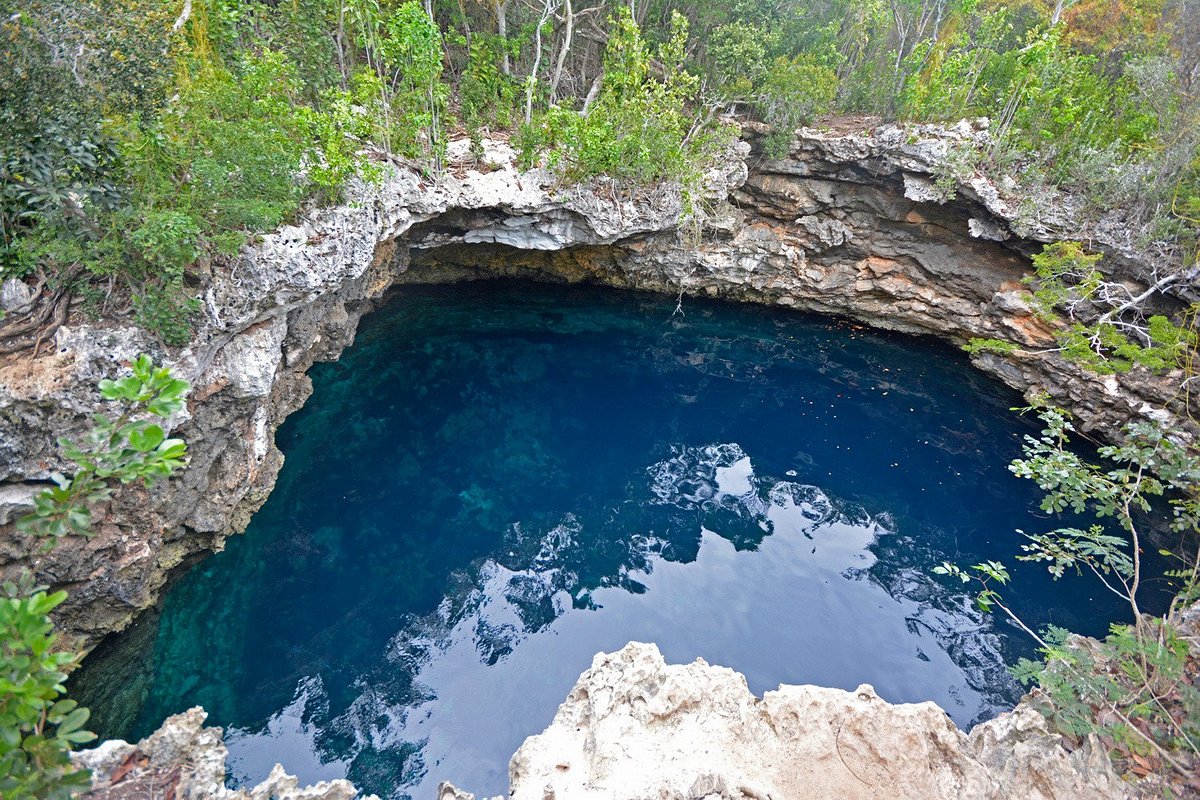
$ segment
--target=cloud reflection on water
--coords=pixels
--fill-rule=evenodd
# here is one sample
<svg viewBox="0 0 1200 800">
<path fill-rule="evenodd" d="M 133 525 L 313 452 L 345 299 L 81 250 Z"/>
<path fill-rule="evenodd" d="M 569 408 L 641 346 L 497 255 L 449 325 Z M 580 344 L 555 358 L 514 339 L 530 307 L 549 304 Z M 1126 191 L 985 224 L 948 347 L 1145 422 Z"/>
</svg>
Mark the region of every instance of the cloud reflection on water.
<svg viewBox="0 0 1200 800">
<path fill-rule="evenodd" d="M 669 537 L 625 528 L 620 509 L 607 524 L 604 538 L 624 540 L 628 554 L 619 570 L 590 585 L 581 582 L 577 568 L 595 541 L 571 513 L 540 534 L 514 523 L 504 538 L 505 564 L 489 556 L 455 577 L 434 614 L 406 618 L 384 654 L 391 668 L 361 677 L 356 700 L 341 712 L 331 708 L 319 678 L 300 678 L 294 701 L 260 726 L 228 731 L 232 771 L 252 781 L 281 759 L 309 780 L 356 773 L 355 764 L 399 766 L 408 783 L 402 788 L 416 798 L 432 796 L 439 780 L 449 780 L 486 794 L 503 794 L 507 787 L 507 760 L 526 736 L 549 723 L 556 707 L 597 650 L 616 650 L 630 640 L 660 642 L 667 660 L 688 661 L 698 657 L 740 670 L 756 694 L 774 688 L 771 677 L 780 674 L 779 653 L 808 654 L 783 670 L 800 681 L 850 689 L 867 682 L 891 702 L 934 700 L 964 726 L 1011 703 L 1016 690 L 1007 679 L 992 624 L 928 577 L 923 567 L 894 565 L 887 585 L 874 577 L 876 542 L 893 535 L 886 520 L 829 497 L 816 486 L 757 477 L 750 457 L 735 443 L 676 448 L 673 455 L 646 470 L 646 486 L 627 503 L 661 505 L 669 527 L 692 526 L 699 535 L 699 549 L 680 558 Z M 404 687 L 390 685 L 389 676 L 404 677 Z"/>
</svg>

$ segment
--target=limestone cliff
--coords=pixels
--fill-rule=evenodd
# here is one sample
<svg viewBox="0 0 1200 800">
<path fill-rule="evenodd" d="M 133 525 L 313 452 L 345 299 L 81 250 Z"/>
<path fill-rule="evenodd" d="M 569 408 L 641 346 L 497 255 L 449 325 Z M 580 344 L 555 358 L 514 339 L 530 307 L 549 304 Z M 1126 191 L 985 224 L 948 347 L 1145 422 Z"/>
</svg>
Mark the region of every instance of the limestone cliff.
<svg viewBox="0 0 1200 800">
<path fill-rule="evenodd" d="M 305 371 L 316 361 L 334 359 L 352 339 L 359 317 L 395 283 L 513 275 L 634 287 L 685 295 L 700 294 L 849 316 L 879 327 L 940 336 L 958 344 L 973 336 L 1012 339 L 1030 350 L 1012 357 L 980 356 L 975 364 L 1023 392 L 1043 392 L 1075 411 L 1084 426 L 1110 435 L 1129 419 L 1154 416 L 1186 436 L 1198 433 L 1174 394 L 1180 376 L 1092 376 L 1040 349 L 1054 333 L 1031 313 L 1021 278 L 1040 242 L 1084 237 L 1133 285 L 1147 274 L 1150 255 L 1123 241 L 1115 221 L 1084 226 L 1065 203 L 1031 220 L 1012 188 L 969 175 L 946 193 L 944 161 L 955 146 L 987 136 L 981 127 L 964 124 L 952 129 L 887 127 L 865 133 L 801 131 L 784 161 L 764 161 L 744 142 L 732 148 L 724 167 L 709 174 L 699 216 L 681 226 L 682 196 L 672 188 L 628 195 L 606 182 L 564 188 L 547 171 L 518 172 L 505 145 L 490 145 L 487 170 L 460 165 L 434 181 L 404 164 L 389 164 L 382 182 L 353 187 L 344 205 L 312 211 L 202 276 L 203 318 L 189 347 L 168 353 L 146 334 L 120 321 L 74 321 L 59 330 L 49 352 L 9 356 L 0 367 L 0 574 L 32 567 L 41 580 L 71 591 L 58 622 L 71 639 L 89 647 L 154 604 L 172 571 L 220 547 L 265 502 L 282 462 L 273 431 L 312 391 Z M 855 760 L 887 729 L 895 734 L 888 746 L 920 752 L 928 769 L 903 786 L 939 792 L 968 788 L 979 797 L 1004 796 L 1005 776 L 1028 770 L 1025 749 L 1024 729 L 1043 739 L 1028 713 L 965 740 L 930 706 L 890 707 L 870 695 L 807 689 L 782 691 L 762 700 L 737 695 L 735 677 L 703 666 L 667 668 L 642 649 L 599 663 L 586 680 L 618 680 L 620 658 L 665 687 L 688 676 L 725 683 L 729 712 L 744 720 L 741 732 L 729 732 L 729 747 L 742 747 L 741 736 L 788 724 L 787 703 L 807 708 L 804 719 L 841 719 L 850 731 L 835 735 L 817 726 L 813 747 L 832 748 L 839 764 L 812 774 L 851 785 L 894 784 L 887 755 L 873 767 Z M 46 556 L 10 525 L 62 459 L 55 440 L 80 434 L 99 405 L 94 385 L 142 350 L 172 362 L 195 386 L 186 412 L 172 423 L 191 445 L 191 463 L 179 477 L 151 492 L 124 491 L 101 513 L 95 538 L 70 540 Z M 567 714 L 587 714 L 596 731 L 616 729 L 665 700 L 629 692 L 625 708 L 567 703 Z M 561 774 L 553 747 L 543 759 L 535 745 L 515 761 L 524 787 Z M 759 789 L 672 772 L 670 791 L 753 794 Z M 1075 786 L 1054 769 L 1093 769 L 1094 753 L 1076 751 L 1046 767 L 1049 780 Z M 816 757 L 794 742 L 774 751 L 779 758 Z M 786 796 L 800 785 L 763 773 Z M 672 711 L 680 731 L 695 722 Z M 1196 287 L 1182 286 L 1178 302 L 1190 299 Z M 988 735 L 1010 750 L 984 748 Z"/>
<path fill-rule="evenodd" d="M 631 643 L 616 654 L 598 654 L 572 690 L 546 732 L 528 738 L 509 764 L 512 800 L 606 800 L 610 798 L 719 798 L 731 800 L 872 800 L 885 796 L 894 800 L 1005 800 L 1009 798 L 1093 800 L 1126 796 L 1100 743 L 1088 740 L 1071 752 L 1060 737 L 1048 732 L 1044 718 L 1027 705 L 974 728 L 968 737 L 933 703 L 891 705 L 865 685 L 852 692 L 811 686 L 783 686 L 758 698 L 750 693 L 742 674 L 698 660 L 688 665 L 667 665 L 654 645 Z"/>
<path fill-rule="evenodd" d="M 58 330 L 51 351 L 0 360 L 0 576 L 31 565 L 43 581 L 71 590 L 58 622 L 70 637 L 89 647 L 153 604 L 171 571 L 221 546 L 266 500 L 282 462 L 272 434 L 308 398 L 307 370 L 315 361 L 335 359 L 351 340 L 360 316 L 394 283 L 513 275 L 714 296 L 854 317 L 873 326 L 940 336 L 960 344 L 973 335 L 1017 340 L 1032 351 L 1009 357 L 979 355 L 974 363 L 1024 393 L 1043 392 L 1075 412 L 1083 428 L 1110 434 L 1131 418 L 1154 417 L 1183 433 L 1197 433 L 1176 391 L 1181 376 L 1156 377 L 1139 370 L 1120 377 L 1093 375 L 1038 349 L 1051 341 L 1052 331 L 1031 313 L 1021 278 L 1040 242 L 1081 237 L 1109 254 L 1112 266 L 1134 283 L 1153 257 L 1121 242 L 1116 222 L 1078 223 L 1065 202 L 1050 199 L 1046 218 L 1030 221 L 1019 198 L 977 176 L 958 183 L 954 199 L 934 185 L 954 147 L 986 141 L 986 130 L 964 123 L 952 129 L 886 127 L 866 133 L 800 131 L 787 160 L 763 161 L 744 141 L 731 148 L 723 167 L 708 173 L 700 214 L 681 227 L 682 200 L 677 187 L 625 194 L 606 181 L 565 188 L 545 169 L 519 173 L 507 145 L 490 144 L 486 168 L 457 166 L 435 181 L 402 164 L 389 164 L 380 183 L 354 186 L 343 205 L 316 210 L 245 249 L 235 261 L 212 267 L 201 288 L 205 311 L 190 346 L 167 353 L 150 336 L 122 321 L 75 322 Z M 181 476 L 153 492 L 122 492 L 90 541 L 73 539 L 47 557 L 7 526 L 62 461 L 58 437 L 79 435 L 100 403 L 94 385 L 143 350 L 171 362 L 194 386 L 187 412 L 175 423 L 190 445 L 191 463 Z M 464 157 L 467 142 L 456 142 L 450 155 Z"/>
</svg>

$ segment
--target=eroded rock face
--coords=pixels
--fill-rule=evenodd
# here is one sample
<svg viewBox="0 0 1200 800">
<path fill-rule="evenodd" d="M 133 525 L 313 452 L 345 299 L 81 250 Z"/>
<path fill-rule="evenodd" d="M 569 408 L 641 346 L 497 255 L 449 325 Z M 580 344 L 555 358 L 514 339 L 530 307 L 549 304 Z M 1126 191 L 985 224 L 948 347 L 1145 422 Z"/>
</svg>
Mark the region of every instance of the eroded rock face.
<svg viewBox="0 0 1200 800">
<path fill-rule="evenodd" d="M 704 225 L 679 227 L 681 196 L 671 189 L 624 198 L 607 183 L 564 189 L 546 171 L 516 172 L 511 151 L 493 145 L 488 156 L 498 169 L 453 171 L 436 183 L 399 164 L 377 185 L 357 187 L 343 206 L 315 211 L 244 251 L 235 263 L 215 268 L 203 291 L 204 317 L 189 348 L 167 354 L 145 333 L 116 323 L 60 328 L 50 351 L 0 362 L 0 575 L 32 567 L 40 578 L 72 593 L 58 618 L 60 628 L 80 646 L 90 646 L 154 603 L 170 572 L 223 545 L 267 498 L 282 462 L 273 432 L 312 392 L 306 372 L 315 361 L 335 359 L 352 340 L 359 317 L 396 282 L 515 275 L 713 296 L 850 316 L 881 328 L 932 334 L 960 343 L 973 336 L 1005 338 L 1035 350 L 1052 341 L 1053 331 L 1032 313 L 1022 279 L 1040 242 L 1084 237 L 1133 283 L 1144 277 L 1149 256 L 1122 239 L 1115 222 L 1080 228 L 1065 202 L 1037 219 L 1026 219 L 1013 191 L 977 177 L 959 183 L 949 200 L 939 167 L 956 145 L 987 135 L 980 125 L 949 128 L 883 129 L 867 134 L 800 133 L 787 160 L 765 163 L 742 145 L 708 179 Z M 652 646 L 631 645 L 617 654 L 597 657 L 545 734 L 531 738 L 512 761 L 513 795 L 523 797 L 1076 798 L 1123 796 L 1103 753 L 1091 743 L 1070 752 L 1033 710 L 1024 706 L 963 736 L 933 704 L 891 706 L 863 686 L 856 692 L 790 686 L 754 699 L 740 675 L 701 663 L 668 667 Z M 100 402 L 93 386 L 141 351 L 169 361 L 195 386 L 186 411 L 171 423 L 190 442 L 191 462 L 179 477 L 151 492 L 125 491 L 97 513 L 96 537 L 66 541 L 48 556 L 10 527 L 51 471 L 64 467 L 55 439 L 81 434 Z M 257 789 L 234 793 L 223 788 L 224 747 L 195 709 L 140 744 L 108 743 L 80 757 L 97 770 L 98 791 L 161 790 L 173 781 L 179 797 L 349 798 L 354 790 L 342 781 L 302 790 L 279 769 Z M 1129 419 L 1152 417 L 1186 435 L 1197 433 L 1175 397 L 1176 376 L 1090 376 L 1048 354 L 1027 353 L 1015 357 L 979 356 L 975 364 L 1030 395 L 1041 391 L 1075 411 L 1083 426 L 1111 434 Z M 1196 287 L 1180 286 L 1180 298 L 1192 298 Z M 445 798 L 466 796 L 443 786 Z"/>
<path fill-rule="evenodd" d="M 667 665 L 655 645 L 632 643 L 614 654 L 599 654 L 571 691 L 547 731 L 527 739 L 509 764 L 512 800 L 608 800 L 615 798 L 774 800 L 1010 800 L 1095 800 L 1128 796 L 1100 746 L 1092 740 L 1070 752 L 1061 737 L 1047 732 L 1043 718 L 1025 705 L 963 735 L 935 703 L 889 705 L 865 684 L 853 692 L 809 686 L 783 686 L 759 699 L 749 692 L 743 675 L 699 660 L 689 665 Z"/>
<path fill-rule="evenodd" d="M 60 327 L 51 350 L 33 358 L 24 353 L 0 362 L 0 563 L 0 578 L 31 567 L 42 581 L 70 590 L 70 598 L 57 614 L 59 629 L 79 647 L 90 648 L 154 603 L 171 572 L 220 547 L 227 536 L 243 530 L 272 488 L 283 458 L 274 444 L 274 431 L 312 392 L 306 372 L 315 361 L 334 360 L 353 339 L 359 318 L 408 267 L 406 235 L 422 222 L 426 239 L 443 229 L 448 237 L 536 250 L 608 245 L 643 234 L 675 229 L 683 205 L 678 187 L 622 198 L 605 182 L 564 191 L 548 170 L 516 172 L 514 151 L 498 143 L 485 156 L 496 168 L 463 170 L 432 183 L 414 169 L 392 164 L 379 184 L 353 186 L 344 205 L 314 211 L 297 224 L 267 235 L 226 268 L 215 269 L 203 292 L 204 316 L 189 347 L 169 354 L 147 333 L 114 323 Z M 189 444 L 190 463 L 180 476 L 151 492 L 122 490 L 109 508 L 96 511 L 93 539 L 70 537 L 49 554 L 6 524 L 30 508 L 30 498 L 53 471 L 66 469 L 57 440 L 81 437 L 102 402 L 94 387 L 101 378 L 116 376 L 140 352 L 150 353 L 193 383 L 188 408 L 173 424 Z M 745 145 L 737 145 L 726 168 L 709 174 L 709 191 L 721 197 L 746 178 Z"/>
<path fill-rule="evenodd" d="M 203 727 L 207 714 L 198 707 L 167 719 L 156 732 L 134 745 L 120 740 L 110 740 L 93 749 L 80 751 L 72 755 L 75 765 L 92 771 L 93 789 L 82 796 L 91 800 L 115 800 L 174 797 L 183 800 L 350 800 L 360 794 L 348 781 L 340 779 L 303 787 L 278 763 L 263 782 L 247 790 L 232 790 L 225 787 L 227 753 L 220 728 Z M 372 795 L 361 800 L 379 800 Z"/>
<path fill-rule="evenodd" d="M 1108 267 L 1134 284 L 1144 278 L 1155 255 L 1134 249 L 1113 219 L 1083 223 L 1072 213 L 1070 198 L 1046 197 L 1038 201 L 1045 214 L 1031 219 L 1016 187 L 1000 188 L 977 176 L 958 183 L 950 194 L 937 185 L 947 154 L 964 145 L 986 143 L 987 131 L 965 123 L 951 129 L 923 125 L 910 131 L 888 126 L 868 135 L 834 135 L 802 131 L 785 161 L 764 161 L 753 155 L 748 179 L 712 208 L 699 241 L 675 232 L 633 240 L 618 248 L 576 248 L 552 253 L 457 245 L 426 249 L 418 231 L 414 231 L 412 264 L 403 281 L 441 281 L 501 274 L 601 282 L 616 286 L 754 302 L 851 317 L 875 327 L 936 336 L 963 345 L 972 338 L 993 338 L 1016 343 L 1025 350 L 1012 356 L 977 355 L 974 364 L 1030 397 L 1043 394 L 1073 412 L 1082 429 L 1110 437 L 1131 419 L 1153 419 L 1185 435 L 1196 437 L 1200 430 L 1188 417 L 1181 394 L 1182 372 L 1159 377 L 1139 367 L 1124 375 L 1103 376 L 1085 371 L 1053 353 L 1055 328 L 1035 314 L 1030 291 L 1021 279 L 1030 273 L 1029 255 L 1053 240 L 1079 239 L 1106 255 Z M 1178 286 L 1179 298 L 1162 298 L 1167 309 L 1178 307 L 1198 290 L 1191 283 Z"/>
<path fill-rule="evenodd" d="M 226 536 L 242 530 L 270 492 L 282 461 L 273 432 L 312 392 L 306 372 L 315 361 L 335 359 L 352 340 L 360 316 L 394 283 L 515 275 L 714 296 L 849 316 L 879 327 L 937 335 L 960 343 L 973 336 L 1013 339 L 1034 350 L 1052 341 L 1053 331 L 1031 313 L 1022 277 L 1039 242 L 1086 235 L 1133 281 L 1145 257 L 1099 227 L 1081 231 L 1063 203 L 1037 224 L 1023 220 L 1005 190 L 976 177 L 958 185 L 958 197 L 950 202 L 936 176 L 952 148 L 987 133 L 966 123 L 955 128 L 881 129 L 869 134 L 800 133 L 787 160 L 764 162 L 741 142 L 706 179 L 704 225 L 680 225 L 681 196 L 670 188 L 624 196 L 606 182 L 568 189 L 543 170 L 519 173 L 507 145 L 490 146 L 488 171 L 462 167 L 433 182 L 407 166 L 391 165 L 379 184 L 354 187 L 342 206 L 316 210 L 243 251 L 233 264 L 215 266 L 203 289 L 204 315 L 190 346 L 168 354 L 146 333 L 115 323 L 73 325 L 59 329 L 51 350 L 33 358 L 21 353 L 0 362 L 0 577 L 31 566 L 41 580 L 71 591 L 59 614 L 60 629 L 87 648 L 155 602 L 170 573 L 222 545 Z M 93 387 L 141 351 L 169 362 L 194 385 L 187 411 L 172 423 L 189 444 L 192 460 L 180 476 L 152 491 L 125 490 L 96 515 L 95 538 L 72 538 L 47 556 L 9 526 L 53 470 L 65 468 L 56 439 L 79 436 L 101 402 Z M 1027 394 L 1042 392 L 1075 412 L 1082 427 L 1111 433 L 1132 418 L 1154 417 L 1185 435 L 1197 432 L 1179 404 L 1176 379 L 1134 372 L 1119 378 L 1086 374 L 1051 353 L 978 357 L 975 363 Z"/>
</svg>

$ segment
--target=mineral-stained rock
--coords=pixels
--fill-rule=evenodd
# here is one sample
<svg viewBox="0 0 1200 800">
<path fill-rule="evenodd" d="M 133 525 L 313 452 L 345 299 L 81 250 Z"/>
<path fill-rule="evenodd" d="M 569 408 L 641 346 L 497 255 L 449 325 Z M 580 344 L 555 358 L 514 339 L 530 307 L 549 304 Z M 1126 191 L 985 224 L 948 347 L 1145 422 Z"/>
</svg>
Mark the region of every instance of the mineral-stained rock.
<svg viewBox="0 0 1200 800">
<path fill-rule="evenodd" d="M 93 749 L 73 754 L 76 765 L 92 771 L 92 790 L 82 796 L 91 800 L 117 800 L 174 797 L 183 800 L 351 800 L 360 794 L 348 781 L 340 779 L 304 787 L 278 763 L 264 781 L 251 789 L 231 790 L 225 786 L 227 750 L 223 742 L 221 728 L 203 727 L 207 714 L 198 707 L 167 719 L 157 731 L 135 745 L 119 740 L 110 740 Z M 377 800 L 373 795 L 362 800 Z"/>
<path fill-rule="evenodd" d="M 614 798 L 769 800 L 1054 800 L 1095 800 L 1128 796 L 1101 748 L 1090 742 L 1071 753 L 1059 736 L 1048 733 L 1041 715 L 1024 705 L 963 735 L 935 703 L 889 705 L 865 685 L 852 692 L 809 686 L 783 686 L 759 699 L 749 692 L 743 675 L 699 661 L 686 665 L 667 665 L 654 645 L 631 643 L 614 654 L 599 654 L 581 677 L 545 732 L 527 739 L 509 764 L 512 800 L 610 800 Z"/>
</svg>

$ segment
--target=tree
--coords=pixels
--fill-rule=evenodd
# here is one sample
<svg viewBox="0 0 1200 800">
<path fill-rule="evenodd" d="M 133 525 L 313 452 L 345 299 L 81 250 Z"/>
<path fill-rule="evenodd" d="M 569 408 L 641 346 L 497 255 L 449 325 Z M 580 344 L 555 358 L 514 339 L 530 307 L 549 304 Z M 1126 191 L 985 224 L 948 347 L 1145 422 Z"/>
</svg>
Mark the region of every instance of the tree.
<svg viewBox="0 0 1200 800">
<path fill-rule="evenodd" d="M 1027 541 L 1018 560 L 1045 563 L 1054 578 L 1085 570 L 1093 574 L 1105 588 L 1128 603 L 1133 623 L 1113 626 L 1113 633 L 1095 649 L 1073 642 L 1064 630 L 1052 628 L 1041 635 L 1029 628 L 1005 601 L 1000 591 L 1011 579 L 1004 564 L 992 560 L 966 569 L 946 562 L 933 571 L 980 587 L 975 600 L 985 613 L 998 609 L 1039 644 L 1046 662 L 1021 661 L 1013 673 L 1026 682 L 1037 682 L 1050 701 L 1042 710 L 1067 734 L 1099 733 L 1107 737 L 1121 754 L 1153 754 L 1188 781 L 1194 776 L 1193 764 L 1200 762 L 1200 690 L 1189 683 L 1185 672 L 1187 647 L 1177 635 L 1175 613 L 1200 595 L 1200 557 L 1172 574 L 1183 581 L 1183 590 L 1162 618 L 1144 616 L 1139 599 L 1143 575 L 1143 551 L 1147 543 L 1142 516 L 1153 513 L 1155 499 L 1165 497 L 1171 512 L 1170 527 L 1178 532 L 1200 533 L 1200 458 L 1153 423 L 1133 423 L 1126 427 L 1124 443 L 1100 448 L 1103 465 L 1091 463 L 1069 448 L 1073 426 L 1064 411 L 1048 408 L 1038 411 L 1045 426 L 1039 437 L 1026 436 L 1024 457 L 1009 466 L 1014 475 L 1035 481 L 1045 494 L 1040 507 L 1048 513 L 1092 514 L 1096 522 L 1085 528 L 1070 525 L 1039 533 L 1019 532 Z"/>
</svg>

